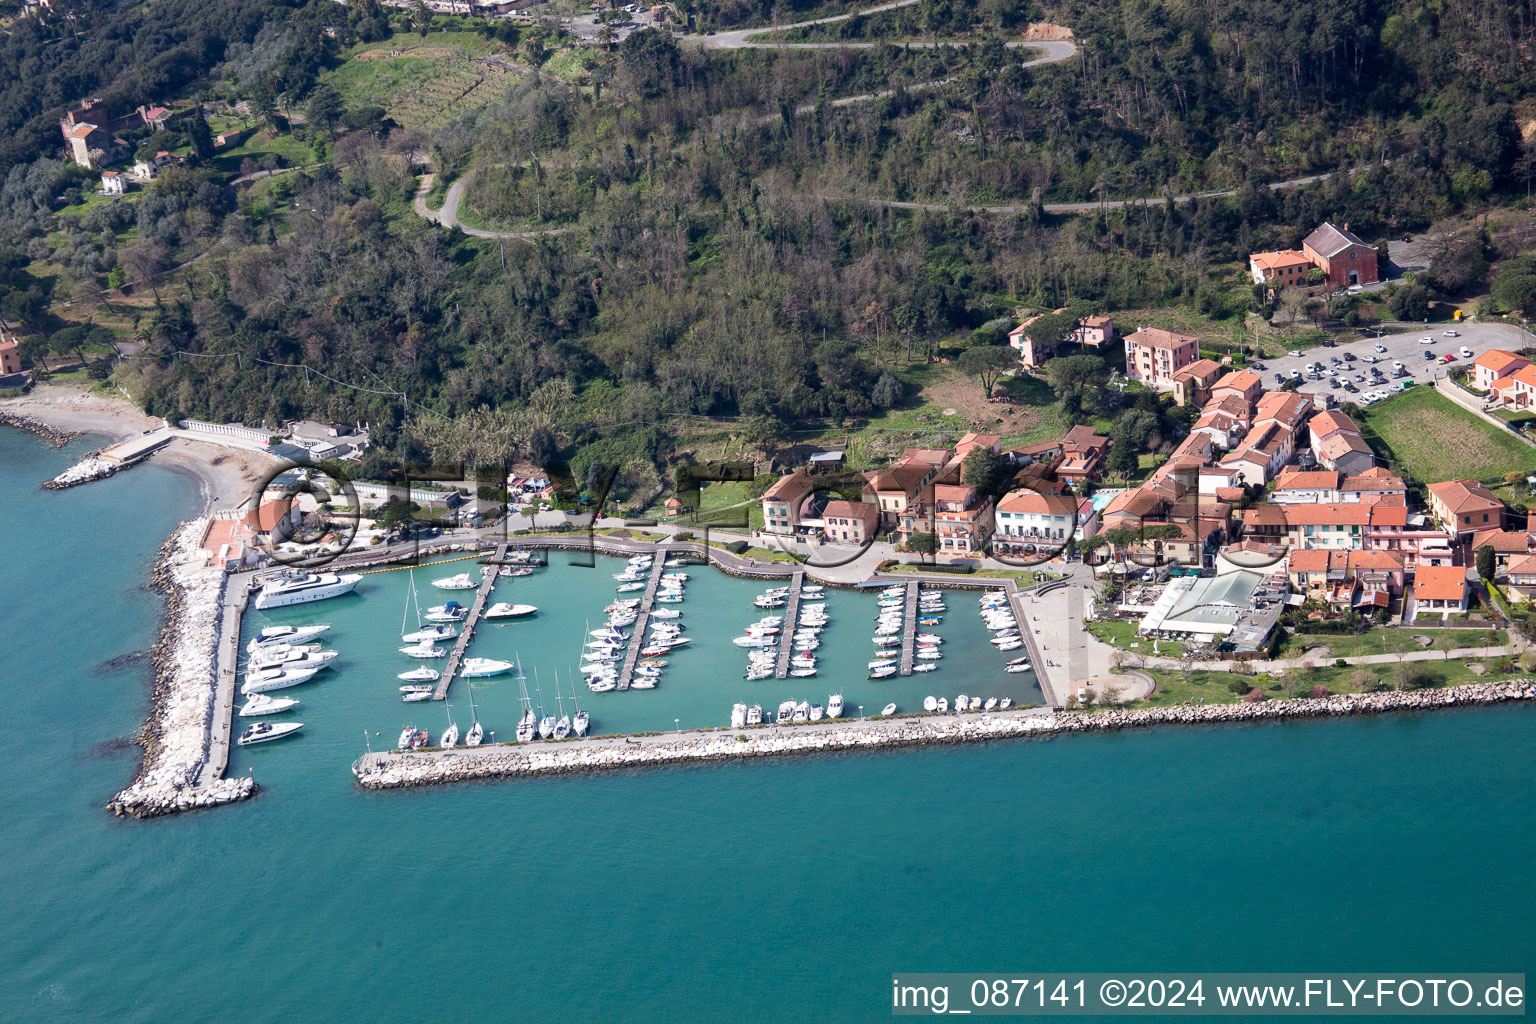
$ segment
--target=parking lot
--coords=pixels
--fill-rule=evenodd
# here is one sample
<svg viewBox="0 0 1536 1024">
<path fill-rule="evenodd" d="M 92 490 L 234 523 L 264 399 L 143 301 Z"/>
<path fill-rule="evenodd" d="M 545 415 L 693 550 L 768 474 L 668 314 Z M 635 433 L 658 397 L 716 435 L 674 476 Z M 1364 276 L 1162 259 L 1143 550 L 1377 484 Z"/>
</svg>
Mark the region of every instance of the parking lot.
<svg viewBox="0 0 1536 1024">
<path fill-rule="evenodd" d="M 1306 393 L 1331 393 L 1339 400 L 1364 404 L 1367 392 L 1388 391 L 1392 385 L 1408 381 L 1428 383 L 1455 366 L 1465 366 L 1486 350 L 1496 348 L 1516 350 L 1534 343 L 1530 334 L 1510 325 L 1469 323 L 1454 325 L 1440 324 L 1376 337 L 1363 331 L 1358 340 L 1329 347 L 1318 347 L 1279 359 L 1259 361 L 1265 366 L 1261 373 L 1266 390 L 1278 387 L 1277 374 L 1287 378 L 1296 369 L 1304 373 L 1298 389 Z M 1318 362 L 1325 368 L 1320 380 L 1307 379 L 1307 366 Z M 1379 369 L 1386 379 L 1384 383 L 1372 383 L 1372 367 Z M 1407 374 L 1395 377 L 1394 362 L 1400 362 Z M 1352 393 L 1343 386 L 1346 382 L 1356 390 Z M 1444 360 L 1447 352 L 1453 356 L 1451 363 Z M 1425 337 L 1432 339 L 1428 345 L 1420 342 Z M 1471 355 L 1461 355 L 1464 347 Z M 1340 386 L 1329 383 L 1336 378 Z"/>
</svg>

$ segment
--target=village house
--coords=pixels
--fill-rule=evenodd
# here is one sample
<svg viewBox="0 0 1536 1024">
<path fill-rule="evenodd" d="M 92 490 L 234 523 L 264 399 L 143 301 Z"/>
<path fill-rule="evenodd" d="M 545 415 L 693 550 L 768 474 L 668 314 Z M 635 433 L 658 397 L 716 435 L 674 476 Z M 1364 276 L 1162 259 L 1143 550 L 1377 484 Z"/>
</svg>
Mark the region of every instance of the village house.
<svg viewBox="0 0 1536 1024">
<path fill-rule="evenodd" d="M 1374 466 L 1358 474 L 1344 477 L 1340 484 L 1338 500 L 1344 502 L 1380 503 L 1400 505 L 1406 505 L 1406 482 L 1383 467 Z"/>
<path fill-rule="evenodd" d="M 805 474 L 797 471 L 784 475 L 763 494 L 761 501 L 764 520 L 763 532 L 792 536 L 799 531 L 802 505 L 814 488 L 811 478 Z"/>
<path fill-rule="evenodd" d="M 1293 590 L 1308 600 L 1328 605 L 1337 613 L 1352 609 L 1388 609 L 1393 596 L 1403 593 L 1406 576 L 1404 561 L 1400 556 L 1383 551 L 1311 549 L 1290 551 L 1287 558 L 1287 578 Z"/>
<path fill-rule="evenodd" d="M 1171 382 L 1175 403 L 1180 406 L 1193 405 L 1204 406 L 1210 397 L 1210 390 L 1217 380 L 1223 376 L 1224 368 L 1218 363 L 1207 358 L 1200 358 L 1174 372 Z"/>
<path fill-rule="evenodd" d="M 1286 287 L 1305 285 L 1313 264 L 1306 254 L 1295 250 L 1250 253 L 1249 264 L 1250 274 L 1254 283 L 1264 285 L 1274 292 Z"/>
<path fill-rule="evenodd" d="M 0 375 L 7 376 L 21 372 L 21 363 L 18 343 L 15 338 L 0 332 Z"/>
<path fill-rule="evenodd" d="M 1253 406 L 1263 393 L 1262 378 L 1250 371 L 1240 370 L 1228 373 L 1215 383 L 1210 390 L 1209 401 L 1219 401 L 1228 397 L 1237 397 L 1247 406 Z"/>
<path fill-rule="evenodd" d="M 1079 501 L 1072 494 L 1044 494 L 1031 490 L 1016 490 L 999 500 L 995 514 L 996 532 L 993 543 L 1008 553 L 1025 553 L 1035 548 L 1050 551 L 1064 546 L 1077 532 Z"/>
<path fill-rule="evenodd" d="M 1490 349 L 1478 355 L 1472 364 L 1472 386 L 1480 391 L 1490 391 L 1495 381 L 1511 376 L 1520 369 L 1532 365 L 1529 360 L 1512 352 L 1499 349 Z"/>
<path fill-rule="evenodd" d="M 974 450 L 981 448 L 990 449 L 994 454 L 1001 455 L 1001 436 L 997 435 L 968 432 L 961 437 L 954 449 L 954 457 L 962 460 Z"/>
<path fill-rule="evenodd" d="M 664 503 L 665 514 L 670 518 L 684 513 L 689 511 L 689 507 L 677 497 L 673 496 L 666 499 Z"/>
<path fill-rule="evenodd" d="M 873 503 L 834 499 L 828 503 L 823 511 L 823 533 L 827 540 L 837 543 L 861 545 L 875 538 L 879 524 L 879 511 Z"/>
<path fill-rule="evenodd" d="M 1374 464 L 1374 456 L 1355 423 L 1343 413 L 1335 410 L 1329 410 L 1314 415 L 1309 422 L 1311 445 L 1316 460 L 1326 467 L 1344 474 L 1356 474 L 1372 468 Z"/>
<path fill-rule="evenodd" d="M 975 488 L 967 485 L 940 484 L 933 487 L 933 532 L 937 535 L 940 554 L 960 554 L 983 551 L 992 531 L 994 506 L 990 498 L 980 497 Z"/>
<path fill-rule="evenodd" d="M 254 535 L 247 522 L 233 518 L 218 517 L 209 520 L 200 544 L 200 550 L 210 566 L 226 571 L 233 571 L 258 562 L 259 551 L 250 546 Z"/>
<path fill-rule="evenodd" d="M 1508 564 L 1506 593 L 1513 602 L 1530 602 L 1536 592 L 1536 554 L 1527 554 L 1514 557 Z"/>
<path fill-rule="evenodd" d="M 303 519 L 299 499 L 284 499 L 263 502 L 246 514 L 241 522 L 248 531 L 250 542 L 260 545 L 275 546 L 294 536 Z"/>
<path fill-rule="evenodd" d="M 1289 470 L 1280 474 L 1267 500 L 1275 504 L 1299 504 L 1336 503 L 1341 500 L 1340 491 L 1341 473 L 1331 470 L 1315 470 L 1311 471 Z"/>
<path fill-rule="evenodd" d="M 870 471 L 865 474 L 867 480 L 861 496 L 864 501 L 875 505 L 880 514 L 882 525 L 889 531 L 895 532 L 902 518 L 920 505 L 919 498 L 937 471 L 936 467 L 915 462 L 902 462 L 882 470 Z"/>
<path fill-rule="evenodd" d="M 1416 571 L 1413 590 L 1413 607 L 1411 619 L 1427 614 L 1439 614 L 1443 617 L 1467 612 L 1469 587 L 1465 568 L 1460 566 L 1422 567 Z"/>
<path fill-rule="evenodd" d="M 126 177 L 119 172 L 110 170 L 101 172 L 101 195 L 120 196 L 126 194 Z"/>
<path fill-rule="evenodd" d="M 1080 319 L 1078 328 L 1074 333 L 1075 340 L 1084 346 L 1096 348 L 1116 339 L 1116 331 L 1112 317 L 1103 315 L 1091 315 Z"/>
<path fill-rule="evenodd" d="M 1100 476 L 1110 443 L 1109 437 L 1096 434 L 1090 426 L 1078 425 L 1070 430 L 1061 442 L 1061 458 L 1052 468 L 1057 478 L 1081 484 L 1095 480 Z"/>
<path fill-rule="evenodd" d="M 1329 223 L 1324 223 L 1303 241 L 1302 251 L 1313 264 L 1323 271 L 1328 284 L 1336 289 L 1379 282 L 1377 251 L 1350 232 L 1347 223 L 1341 229 Z"/>
<path fill-rule="evenodd" d="M 1488 547 L 1493 551 L 1496 579 L 1504 576 L 1514 561 L 1529 554 L 1536 554 L 1536 535 L 1528 532 L 1497 529 L 1475 533 L 1467 544 L 1467 549 L 1474 557 L 1481 548 Z"/>
<path fill-rule="evenodd" d="M 1143 328 L 1125 338 L 1126 372 L 1129 377 L 1151 385 L 1171 388 L 1175 372 L 1199 359 L 1197 337 L 1155 328 Z"/>
<path fill-rule="evenodd" d="M 1010 331 L 1008 337 L 1009 345 L 1018 352 L 1021 365 L 1033 369 L 1041 366 L 1056 354 L 1056 346 L 1054 340 L 1035 340 L 1029 334 L 1029 327 L 1039 319 L 1042 314 L 1037 314 L 1026 319 Z M 1055 316 L 1065 312 L 1065 308 L 1053 310 Z"/>
<path fill-rule="evenodd" d="M 1503 528 L 1506 505 L 1478 481 L 1462 479 L 1430 484 L 1427 489 L 1429 509 L 1443 529 L 1461 541 L 1478 532 Z"/>
</svg>

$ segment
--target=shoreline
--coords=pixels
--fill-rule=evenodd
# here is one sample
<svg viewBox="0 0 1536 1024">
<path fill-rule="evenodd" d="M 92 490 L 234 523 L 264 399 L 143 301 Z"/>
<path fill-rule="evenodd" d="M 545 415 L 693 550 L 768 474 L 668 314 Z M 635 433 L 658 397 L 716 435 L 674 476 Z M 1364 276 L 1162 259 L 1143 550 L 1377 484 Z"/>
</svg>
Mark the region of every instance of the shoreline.
<svg viewBox="0 0 1536 1024">
<path fill-rule="evenodd" d="M 476 748 L 366 754 L 351 766 L 360 788 L 380 790 L 491 779 L 528 778 L 683 763 L 699 763 L 835 751 L 884 749 L 1175 725 L 1200 725 L 1362 715 L 1472 707 L 1536 700 L 1536 683 L 1526 679 L 1500 683 L 1473 683 L 1444 689 L 1336 695 L 1323 698 L 1296 698 L 1259 703 L 1052 713 L 1043 709 L 854 720 L 839 723 L 739 729 L 633 738 L 618 743 L 611 739 L 530 744 L 498 744 Z"/>
<path fill-rule="evenodd" d="M 38 385 L 28 395 L 0 401 L 0 425 L 10 425 L 36 434 L 58 447 L 82 435 L 99 435 L 114 443 L 161 426 L 163 422 L 142 412 L 126 398 L 103 395 L 70 385 Z M 249 498 L 251 489 L 270 467 L 268 460 L 249 452 L 179 437 L 149 457 L 152 461 L 178 473 L 194 477 L 199 483 L 199 515 L 206 515 L 217 506 L 236 507 Z"/>
<path fill-rule="evenodd" d="M 252 778 L 201 778 L 209 759 L 216 691 L 217 645 L 224 614 L 223 599 L 225 576 L 205 571 L 196 551 L 207 521 L 198 517 L 181 523 L 158 552 L 151 578 L 153 585 L 167 595 L 166 615 L 151 657 L 156 673 L 148 717 L 136 738 L 145 753 L 131 783 L 105 804 L 117 816 L 151 817 L 247 799 L 258 790 Z"/>
</svg>

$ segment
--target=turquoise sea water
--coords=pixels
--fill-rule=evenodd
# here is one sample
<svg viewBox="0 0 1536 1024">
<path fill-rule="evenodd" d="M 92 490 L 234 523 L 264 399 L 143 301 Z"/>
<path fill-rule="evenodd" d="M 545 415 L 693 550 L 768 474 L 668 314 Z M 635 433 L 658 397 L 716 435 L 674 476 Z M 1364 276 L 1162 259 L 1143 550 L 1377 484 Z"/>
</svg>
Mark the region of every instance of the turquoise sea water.
<svg viewBox="0 0 1536 1024">
<path fill-rule="evenodd" d="M 1358 720 L 1179 730 L 723 765 L 384 793 L 358 791 L 346 771 L 367 722 L 392 740 L 404 713 L 379 673 L 408 667 L 392 655 L 406 573 L 326 610 L 346 664 L 323 683 L 290 691 L 305 701 L 303 738 L 237 755 L 234 770 L 253 768 L 266 789 L 251 803 L 151 822 L 117 821 L 100 805 L 131 777 L 135 756 L 118 741 L 135 733 L 147 707 L 148 666 L 102 672 L 100 663 L 151 643 L 162 603 L 143 587 L 151 557 L 174 523 L 195 509 L 196 484 L 153 465 L 60 494 L 35 489 L 76 455 L 0 430 L 0 525 L 4 525 L 9 643 L 0 647 L 10 736 L 1 795 L 0 1018 L 42 1021 L 727 1020 L 886 1019 L 890 973 L 917 970 L 1529 970 L 1536 906 L 1526 875 L 1535 844 L 1536 709 L 1510 708 Z M 694 706 L 723 718 L 749 686 L 800 696 L 802 680 L 746 684 L 736 672 L 717 684 L 679 672 L 658 689 L 590 701 L 597 729 L 640 728 Z M 697 572 L 684 611 L 693 634 L 736 629 L 751 618 L 754 587 Z M 575 657 L 569 629 L 540 640 L 541 620 L 480 635 L 477 654 L 517 650 L 543 674 Z M 850 595 L 833 607 L 829 640 L 852 636 L 862 665 L 874 614 Z M 979 621 L 958 597 L 942 630 L 956 647 Z M 511 712 L 499 684 L 476 690 L 488 725 Z M 511 585 L 502 599 L 528 600 L 558 579 L 558 570 Z M 959 654 L 928 679 L 949 696 L 964 686 Z M 598 615 L 607 593 L 587 588 L 571 613 Z M 702 644 L 673 663 L 715 658 Z"/>
</svg>

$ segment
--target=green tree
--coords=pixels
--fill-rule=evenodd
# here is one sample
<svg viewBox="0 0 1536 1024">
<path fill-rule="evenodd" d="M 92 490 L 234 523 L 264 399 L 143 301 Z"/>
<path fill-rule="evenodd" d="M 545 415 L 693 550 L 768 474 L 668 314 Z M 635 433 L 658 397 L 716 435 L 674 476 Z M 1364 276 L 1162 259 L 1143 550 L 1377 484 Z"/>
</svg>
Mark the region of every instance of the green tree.
<svg viewBox="0 0 1536 1024">
<path fill-rule="evenodd" d="M 890 373 L 883 373 L 877 380 L 870 393 L 870 402 L 875 408 L 882 409 L 891 408 L 898 404 L 903 396 L 903 389 L 900 380 Z"/>
<path fill-rule="evenodd" d="M 996 383 L 1005 372 L 1017 366 L 1017 357 L 1011 348 L 999 346 L 986 346 L 969 349 L 962 353 L 959 360 L 960 367 L 966 374 L 981 383 L 985 397 L 990 398 Z"/>
<path fill-rule="evenodd" d="M 938 539 L 936 534 L 924 532 L 914 534 L 907 542 L 907 548 L 911 551 L 919 554 L 931 556 L 938 551 Z"/>
<path fill-rule="evenodd" d="M 999 472 L 999 456 L 989 447 L 978 447 L 971 450 L 966 456 L 962 465 L 962 482 L 984 492 L 990 490 Z"/>
<path fill-rule="evenodd" d="M 1492 581 L 1495 573 L 1495 553 L 1491 545 L 1484 544 L 1475 551 L 1475 566 L 1478 576 L 1487 581 Z"/>
<path fill-rule="evenodd" d="M 184 126 L 192 149 L 199 161 L 207 161 L 212 159 L 215 153 L 213 134 L 199 105 L 187 119 Z"/>
<path fill-rule="evenodd" d="M 1096 393 L 1102 389 L 1107 380 L 1107 373 L 1104 361 L 1097 356 L 1088 354 L 1078 354 L 1049 360 L 1045 367 L 1052 389 L 1066 414 L 1075 421 L 1081 418 L 1084 410 Z"/>
<path fill-rule="evenodd" d="M 1523 257 L 1519 259 L 1507 261 L 1499 267 L 1491 291 L 1494 298 L 1505 311 L 1536 311 L 1536 261 L 1529 257 Z"/>
<path fill-rule="evenodd" d="M 322 84 L 316 87 L 311 94 L 306 105 L 306 115 L 310 123 L 326 131 L 332 130 L 341 119 L 344 113 L 344 106 L 340 95 L 330 86 Z"/>
<path fill-rule="evenodd" d="M 1388 306 L 1395 318 L 1404 321 L 1421 320 L 1427 317 L 1429 308 L 1429 298 L 1427 290 L 1422 284 L 1412 283 L 1397 288 L 1388 296 Z"/>
</svg>

